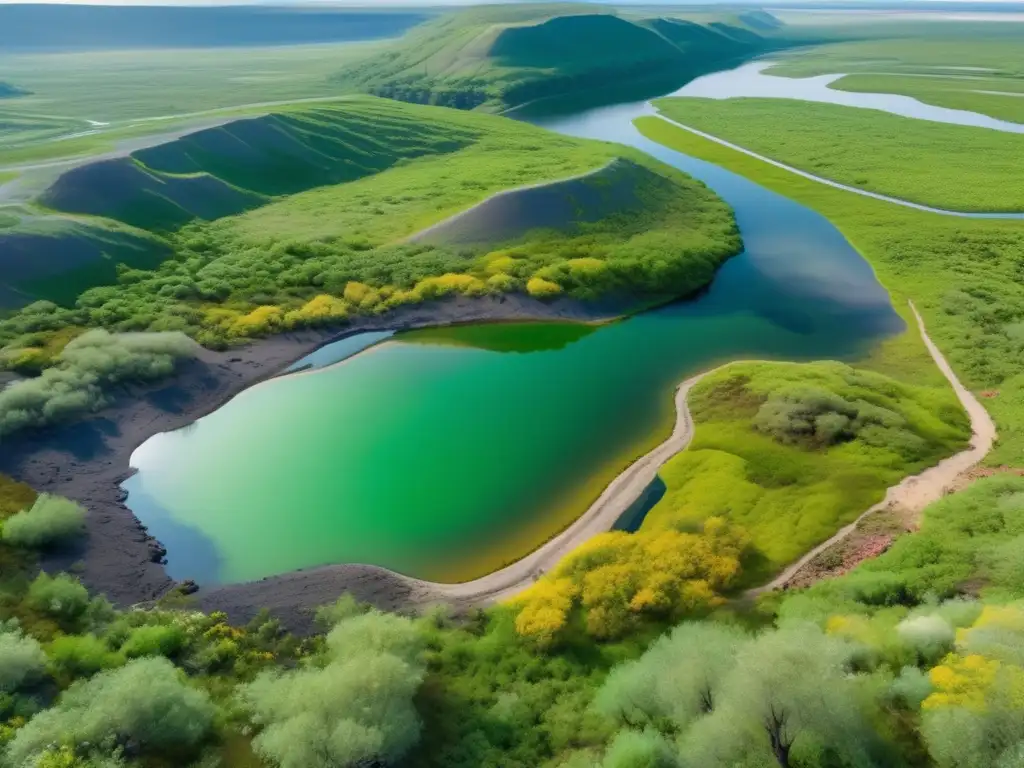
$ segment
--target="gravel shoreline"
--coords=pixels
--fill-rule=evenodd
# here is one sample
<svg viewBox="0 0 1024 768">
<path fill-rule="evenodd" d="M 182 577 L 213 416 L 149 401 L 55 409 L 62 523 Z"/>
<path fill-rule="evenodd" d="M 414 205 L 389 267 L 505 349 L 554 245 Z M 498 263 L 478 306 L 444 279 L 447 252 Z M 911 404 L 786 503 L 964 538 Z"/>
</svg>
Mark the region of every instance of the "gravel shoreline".
<svg viewBox="0 0 1024 768">
<path fill-rule="evenodd" d="M 519 295 L 470 299 L 465 297 L 402 308 L 379 318 L 361 318 L 341 328 L 291 332 L 221 353 L 203 349 L 197 358 L 182 365 L 174 377 L 152 386 L 124 388 L 112 406 L 72 424 L 16 435 L 4 441 L 0 455 L 0 472 L 44 492 L 72 498 L 87 507 L 87 534 L 77 548 L 44 561 L 44 569 L 73 571 L 93 592 L 104 594 L 118 606 L 127 606 L 156 599 L 176 586 L 160 562 L 165 552 L 127 508 L 120 484 L 134 473 L 128 462 L 134 450 L 154 434 L 178 429 L 211 412 L 248 387 L 276 375 L 296 361 L 328 343 L 367 330 L 400 330 L 481 321 L 549 320 L 592 321 L 614 319 L 630 309 L 616 301 L 591 306 L 567 299 L 544 303 Z M 201 590 L 196 598 L 203 609 L 227 611 L 234 620 L 245 620 L 264 606 L 277 613 L 290 626 L 301 631 L 308 626 L 311 607 L 329 602 L 345 591 L 383 608 L 411 607 L 434 597 L 419 592 L 393 573 L 369 566 L 348 565 L 287 574 L 248 584 Z"/>
</svg>

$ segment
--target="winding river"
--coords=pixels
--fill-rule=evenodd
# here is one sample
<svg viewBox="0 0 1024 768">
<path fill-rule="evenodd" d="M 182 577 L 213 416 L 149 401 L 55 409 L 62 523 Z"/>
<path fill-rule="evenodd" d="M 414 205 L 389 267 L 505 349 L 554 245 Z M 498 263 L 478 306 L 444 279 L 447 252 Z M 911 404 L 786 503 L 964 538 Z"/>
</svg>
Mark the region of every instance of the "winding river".
<svg viewBox="0 0 1024 768">
<path fill-rule="evenodd" d="M 131 464 L 140 471 L 125 483 L 130 507 L 168 549 L 170 576 L 208 584 L 240 582 L 328 563 L 365 562 L 435 581 L 476 577 L 518 558 L 572 521 L 624 465 L 661 439 L 672 421 L 672 389 L 687 376 L 731 359 L 858 359 L 880 340 L 905 329 L 867 263 L 823 216 L 730 172 L 646 140 L 634 129 L 631 120 L 654 109 L 641 101 L 532 120 L 555 131 L 631 145 L 704 181 L 734 208 L 747 250 L 725 264 L 702 296 L 604 326 L 534 323 L 479 325 L 344 340 L 294 365 L 314 369 L 257 385 L 186 429 L 154 436 L 136 451 Z"/>
</svg>

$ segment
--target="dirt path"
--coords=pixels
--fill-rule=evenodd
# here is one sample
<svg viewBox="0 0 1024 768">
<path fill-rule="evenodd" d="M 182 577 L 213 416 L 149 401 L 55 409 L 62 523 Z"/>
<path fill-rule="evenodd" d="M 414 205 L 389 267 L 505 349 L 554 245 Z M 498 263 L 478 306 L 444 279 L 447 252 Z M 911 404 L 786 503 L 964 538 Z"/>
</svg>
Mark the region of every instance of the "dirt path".
<svg viewBox="0 0 1024 768">
<path fill-rule="evenodd" d="M 888 490 L 884 499 L 864 512 L 857 520 L 842 529 L 833 537 L 811 550 L 772 581 L 765 585 L 748 591 L 747 596 L 752 597 L 784 587 L 802 569 L 823 552 L 848 537 L 865 517 L 885 509 L 897 506 L 917 515 L 927 506 L 942 497 L 945 491 L 959 476 L 979 463 L 991 449 L 996 438 L 996 427 L 989 414 L 973 394 L 963 386 L 947 361 L 928 335 L 922 318 L 911 300 L 910 307 L 915 316 L 922 339 L 940 371 L 944 374 L 970 418 L 973 433 L 969 448 L 943 460 L 938 464 L 917 475 L 908 477 Z"/>
</svg>

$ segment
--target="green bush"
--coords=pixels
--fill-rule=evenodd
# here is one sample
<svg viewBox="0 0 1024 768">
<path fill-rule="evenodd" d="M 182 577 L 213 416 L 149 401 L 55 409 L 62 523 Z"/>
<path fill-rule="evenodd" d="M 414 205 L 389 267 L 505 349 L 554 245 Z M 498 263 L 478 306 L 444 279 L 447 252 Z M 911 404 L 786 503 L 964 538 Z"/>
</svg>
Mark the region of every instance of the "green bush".
<svg viewBox="0 0 1024 768">
<path fill-rule="evenodd" d="M 109 647 L 106 642 L 92 634 L 85 635 L 63 635 L 56 638 L 48 645 L 46 652 L 49 662 L 49 667 L 54 676 L 63 679 L 72 679 L 92 676 L 100 671 L 118 666 L 123 662 L 123 658 Z"/>
<path fill-rule="evenodd" d="M 1024 589 L 1011 570 L 1009 578 L 1004 570 L 991 568 L 990 564 L 1001 557 L 1008 543 L 1019 541 L 1024 532 L 1024 478 L 1006 475 L 979 480 L 964 491 L 943 498 L 926 508 L 921 530 L 913 535 L 899 538 L 887 552 L 862 564 L 849 574 L 822 582 L 785 600 L 779 609 L 783 619 L 811 619 L 821 622 L 825 616 L 839 613 L 870 614 L 879 606 L 918 606 L 934 598 L 956 597 L 968 590 L 996 598 L 1024 598 Z M 937 612 L 956 627 L 967 623 L 957 612 L 968 616 L 975 608 L 955 602 Z"/>
<path fill-rule="evenodd" d="M 39 377 L 17 382 L 0 391 L 0 438 L 18 429 L 48 425 L 98 409 L 109 402 L 109 387 L 122 382 L 154 380 L 169 375 L 178 359 L 194 355 L 198 345 L 180 332 L 113 335 L 104 330 L 92 330 L 70 341 L 61 353 L 56 367 L 46 369 Z"/>
<path fill-rule="evenodd" d="M 59 573 L 55 577 L 43 572 L 30 584 L 25 602 L 34 609 L 52 617 L 66 628 L 75 627 L 90 607 L 90 597 L 85 587 L 75 578 L 65 573 Z"/>
<path fill-rule="evenodd" d="M 99 756 L 108 756 L 123 748 L 140 755 L 190 756 L 211 731 L 216 710 L 206 693 L 190 687 L 170 662 L 159 657 L 132 661 L 120 668 L 101 672 L 88 680 L 79 682 L 64 692 L 55 706 L 38 714 L 19 730 L 7 750 L 6 759 L 14 766 L 30 765 L 55 744 L 67 745 L 83 752 L 94 752 Z"/>
<path fill-rule="evenodd" d="M 173 656 L 183 648 L 186 639 L 183 631 L 180 627 L 173 625 L 157 625 L 140 626 L 131 630 L 120 649 L 127 658 L 134 658 L 144 656 Z"/>
<path fill-rule="evenodd" d="M 2 532 L 4 541 L 15 546 L 42 548 L 65 542 L 78 536 L 84 532 L 85 509 L 69 499 L 42 493 L 29 509 L 20 511 L 6 520 L 3 524 Z"/>
<path fill-rule="evenodd" d="M 239 692 L 242 700 L 260 731 L 252 743 L 257 754 L 282 768 L 305 768 L 312 765 L 359 766 L 378 761 L 389 763 L 405 754 L 419 739 L 420 721 L 412 701 L 424 674 L 418 656 L 423 643 L 414 624 L 406 619 L 374 611 L 342 620 L 328 636 L 328 662 L 323 668 L 309 667 L 289 672 L 272 671 L 262 674 Z"/>
<path fill-rule="evenodd" d="M 0 695 L 13 693 L 24 684 L 42 676 L 45 671 L 46 658 L 40 645 L 35 639 L 25 636 L 15 624 L 7 623 L 0 623 Z"/>
</svg>

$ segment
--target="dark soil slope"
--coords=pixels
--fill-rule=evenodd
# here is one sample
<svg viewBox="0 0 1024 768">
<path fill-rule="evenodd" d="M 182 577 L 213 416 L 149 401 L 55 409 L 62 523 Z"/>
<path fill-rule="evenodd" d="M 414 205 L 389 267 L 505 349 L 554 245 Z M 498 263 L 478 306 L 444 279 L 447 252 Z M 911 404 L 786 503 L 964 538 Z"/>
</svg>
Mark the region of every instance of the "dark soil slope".
<svg viewBox="0 0 1024 768">
<path fill-rule="evenodd" d="M 170 231 L 196 219 L 213 220 L 257 207 L 275 198 L 322 186 L 355 180 L 387 169 L 403 158 L 456 151 L 469 143 L 475 134 L 447 124 L 425 120 L 413 123 L 399 115 L 391 116 L 386 109 L 369 112 L 354 105 L 242 119 L 181 137 L 175 141 L 134 153 L 131 157 L 88 164 L 64 173 L 44 194 L 40 201 L 55 210 L 101 216 L 153 231 Z"/>
<path fill-rule="evenodd" d="M 82 291 L 94 285 L 116 282 L 116 265 L 120 263 L 141 268 L 153 267 L 169 255 L 169 248 L 159 240 L 136 233 L 109 230 L 99 226 L 62 220 L 49 220 L 45 229 L 34 231 L 30 228 L 0 231 L 0 310 L 20 307 L 42 298 L 64 304 L 71 304 Z"/>
<path fill-rule="evenodd" d="M 582 177 L 529 188 L 501 193 L 417 236 L 413 240 L 452 245 L 493 244 L 517 240 L 538 229 L 572 231 L 589 222 L 595 222 L 611 216 L 638 211 L 644 207 L 653 187 L 667 187 L 671 182 L 646 168 L 624 159 L 617 159 L 600 170 Z"/>
<path fill-rule="evenodd" d="M 62 175 L 44 194 L 41 201 L 48 206 L 61 211 L 101 216 L 118 220 L 138 227 L 157 230 L 177 227 L 195 218 L 212 219 L 241 212 L 260 204 L 264 200 L 260 196 L 237 189 L 208 174 L 181 176 L 154 173 L 129 157 L 93 163 L 76 168 Z"/>
</svg>

